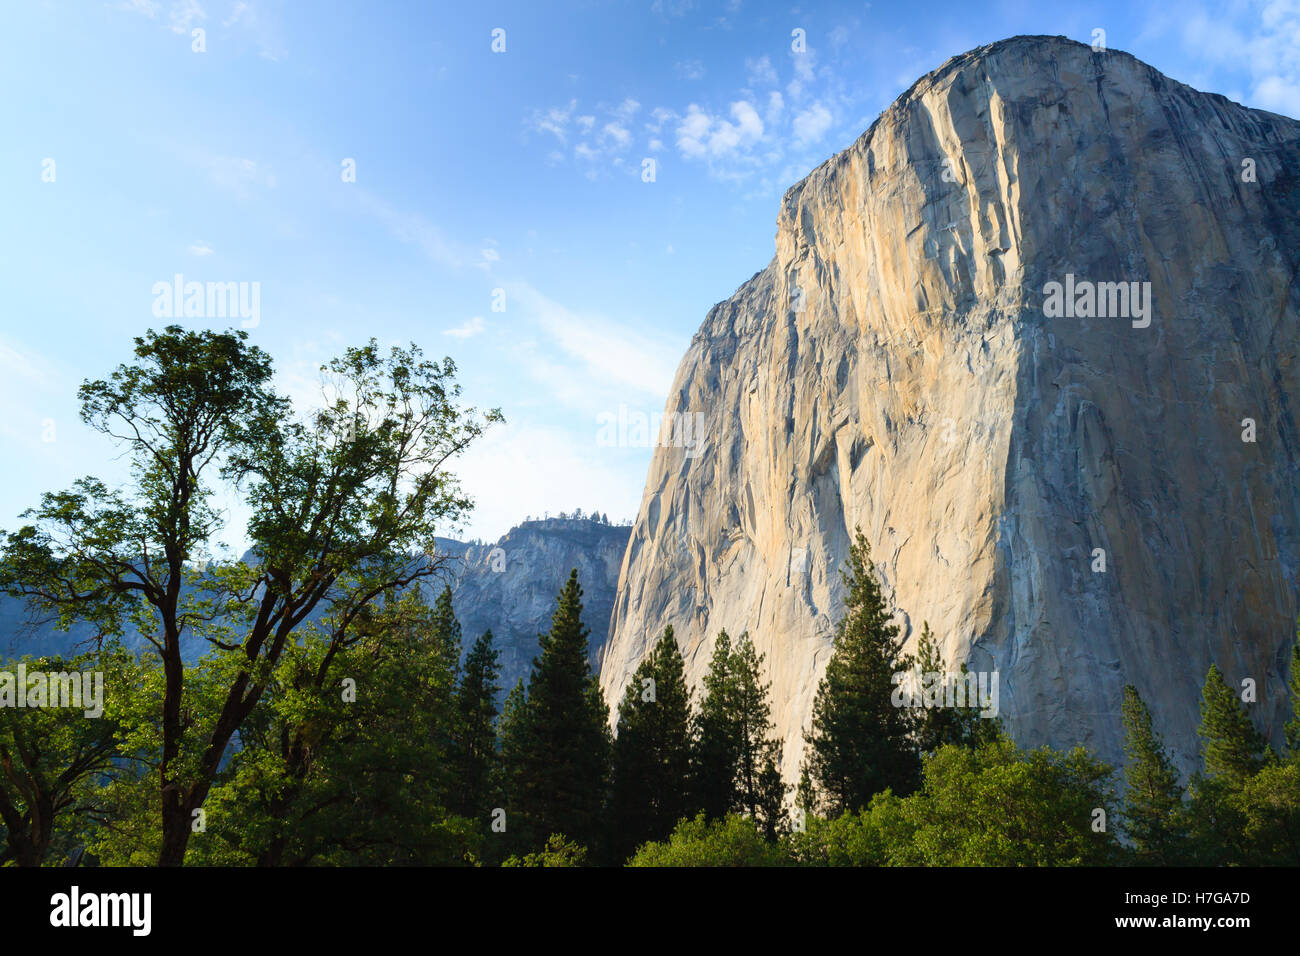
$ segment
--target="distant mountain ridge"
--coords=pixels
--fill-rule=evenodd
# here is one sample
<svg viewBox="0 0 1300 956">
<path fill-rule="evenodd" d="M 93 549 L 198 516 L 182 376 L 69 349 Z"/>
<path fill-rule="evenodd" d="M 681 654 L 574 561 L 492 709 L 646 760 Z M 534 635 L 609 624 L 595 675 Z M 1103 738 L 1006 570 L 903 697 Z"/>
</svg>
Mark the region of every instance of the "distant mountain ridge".
<svg viewBox="0 0 1300 956">
<path fill-rule="evenodd" d="M 493 544 L 468 543 L 449 538 L 437 538 L 438 553 L 447 558 L 444 577 L 426 582 L 427 599 L 432 603 L 446 582 L 452 587 L 454 607 L 462 627 L 462 643 L 465 651 L 482 632 L 490 629 L 501 655 L 503 696 L 521 676 L 525 679 L 538 648 L 538 634 L 549 629 L 556 598 L 572 568 L 577 568 L 584 591 L 584 621 L 590 630 L 591 660 L 594 670 L 607 635 L 618 575 L 630 528 L 587 518 L 564 517 L 524 521 Z M 80 622 L 64 633 L 41 613 L 33 615 L 22 600 L 0 594 L 0 656 L 75 654 L 95 635 L 94 629 Z M 186 659 L 193 661 L 203 654 L 208 645 L 203 638 L 191 633 L 181 640 Z M 149 646 L 137 633 L 127 634 L 123 642 L 136 650 Z"/>
</svg>

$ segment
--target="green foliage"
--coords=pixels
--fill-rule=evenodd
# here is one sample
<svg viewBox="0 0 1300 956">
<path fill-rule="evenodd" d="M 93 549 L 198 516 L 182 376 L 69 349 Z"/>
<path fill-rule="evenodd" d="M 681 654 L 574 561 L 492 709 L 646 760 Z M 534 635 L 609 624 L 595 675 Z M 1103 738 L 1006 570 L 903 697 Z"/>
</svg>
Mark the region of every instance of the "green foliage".
<svg viewBox="0 0 1300 956">
<path fill-rule="evenodd" d="M 705 693 L 696 725 L 692 778 L 696 803 L 711 821 L 733 812 L 745 814 L 758 823 L 770 839 L 784 828 L 783 802 L 787 790 L 780 777 L 781 743 L 775 738 L 767 696 L 769 684 L 761 683 L 762 656 L 757 654 L 747 634 L 741 637 L 733 649 L 729 635 L 723 630 L 717 637 L 709 671 L 703 681 Z"/>
<path fill-rule="evenodd" d="M 114 492 L 96 478 L 82 478 L 67 492 L 44 494 L 38 507 L 23 515 L 33 522 L 0 538 L 0 587 L 58 615 L 63 626 L 81 618 L 114 635 L 128 622 L 154 647 L 163 668 L 157 775 L 162 834 L 158 863 L 177 866 L 185 859 L 194 811 L 202 808 L 236 736 L 265 693 L 302 625 L 323 613 L 333 624 L 322 666 L 365 633 L 377 602 L 438 571 L 438 560 L 426 560 L 438 523 L 456 521 L 471 505 L 444 466 L 501 415 L 493 410 L 482 419 L 458 405 L 453 362 L 423 362 L 419 348 L 395 348 L 384 358 L 373 341 L 327 364 L 324 405 L 304 419 L 270 389 L 271 361 L 243 332 L 189 331 L 174 325 L 135 340 L 135 362 L 81 388 L 82 418 L 91 427 L 123 444 L 132 464 L 133 486 Z M 210 544 L 222 518 L 209 503 L 217 489 L 213 473 L 252 508 L 247 530 L 257 560 L 211 562 Z M 216 696 L 215 708 L 191 699 L 181 640 L 192 633 L 209 641 L 225 688 L 203 688 Z"/>
<path fill-rule="evenodd" d="M 1162 740 L 1153 728 L 1151 714 L 1135 688 L 1130 685 L 1124 688 L 1122 716 L 1125 733 L 1125 768 L 1126 790 L 1124 809 L 1124 829 L 1132 842 L 1137 861 L 1143 864 L 1167 866 L 1180 862 L 1188 852 L 1187 842 L 1188 826 L 1178 775 L 1164 748 Z"/>
<path fill-rule="evenodd" d="M 1264 767 L 1252 778 L 1245 782 L 1235 800 L 1241 824 L 1245 852 L 1241 861 L 1251 865 L 1275 865 L 1300 866 L 1300 763 L 1292 761 L 1285 764 L 1271 764 Z"/>
<path fill-rule="evenodd" d="M 729 814 L 712 822 L 701 813 L 694 818 L 681 821 L 666 842 L 648 843 L 641 847 L 627 863 L 633 867 L 764 867 L 789 865 L 789 858 L 779 845 L 765 838 L 752 819 L 738 814 Z"/>
<path fill-rule="evenodd" d="M 684 663 L 670 626 L 652 651 L 642 662 L 631 679 L 619 709 L 618 729 L 612 753 L 609 844 L 612 859 L 622 860 L 643 842 L 666 839 L 677 821 L 688 815 L 692 716 L 689 693 L 684 677 Z"/>
<path fill-rule="evenodd" d="M 498 713 L 496 703 L 500 670 L 499 653 L 494 647 L 492 632 L 487 631 L 477 639 L 465 659 L 461 678 L 456 694 L 456 714 L 452 755 L 456 775 L 457 789 L 451 805 L 455 813 L 485 824 L 492 808 L 497 805 L 497 740 L 494 722 Z"/>
<path fill-rule="evenodd" d="M 951 676 L 927 621 L 921 629 L 914 666 L 919 675 L 928 675 L 934 686 L 928 689 L 922 688 L 923 706 L 915 710 L 915 743 L 920 755 L 932 754 L 947 743 L 973 747 L 995 740 L 999 733 L 999 723 L 995 717 L 982 717 L 973 681 L 965 664 Z M 941 681 L 933 675 L 944 675 Z"/>
<path fill-rule="evenodd" d="M 873 795 L 888 789 L 904 795 L 915 788 L 920 770 L 914 743 L 915 719 L 909 708 L 894 706 L 892 699 L 896 675 L 911 668 L 911 661 L 902 651 L 903 643 L 871 567 L 869 544 L 859 528 L 843 577 L 848 592 L 832 655 L 814 701 L 812 724 L 806 734 L 805 770 L 809 783 L 802 798 L 812 801 L 805 808 L 811 811 L 823 810 L 831 816 L 865 807 Z M 938 727 L 930 733 L 938 740 Z"/>
<path fill-rule="evenodd" d="M 1025 753 L 1003 737 L 974 747 L 948 744 L 924 759 L 922 788 L 903 798 L 886 791 L 876 795 L 867 808 L 828 820 L 810 816 L 804 833 L 793 834 L 787 842 L 792 858 L 805 865 L 860 866 L 917 866 L 1102 865 L 1119 861 L 1121 852 L 1113 833 L 1094 829 L 1095 809 L 1110 806 L 1110 769 L 1079 749 L 1064 754 L 1043 748 Z"/>
<path fill-rule="evenodd" d="M 1282 764 L 1252 722 L 1247 710 L 1213 664 L 1206 677 L 1201 708 L 1202 722 L 1198 732 L 1202 740 L 1203 773 L 1194 775 L 1189 785 L 1189 806 L 1191 862 L 1203 865 L 1296 865 L 1300 860 L 1300 762 L 1296 761 L 1293 740 L 1300 726 L 1297 716 L 1286 724 L 1287 761 Z M 1300 649 L 1300 635 L 1292 653 L 1291 691 L 1297 690 L 1296 662 Z M 1300 697 L 1293 697 L 1293 707 L 1300 709 Z"/>
<path fill-rule="evenodd" d="M 1233 785 L 1239 785 L 1252 776 L 1263 766 L 1270 751 L 1267 744 L 1254 726 L 1249 715 L 1235 693 L 1229 688 L 1217 666 L 1212 664 L 1204 684 L 1201 710 L 1202 720 L 1198 733 L 1203 742 L 1203 764 L 1206 775 L 1213 778 L 1221 778 Z"/>
<path fill-rule="evenodd" d="M 504 867 L 583 867 L 587 865 L 587 851 L 585 847 L 567 839 L 562 834 L 551 834 L 541 850 L 521 856 L 513 855 L 500 864 Z"/>
<path fill-rule="evenodd" d="M 1079 747 L 1065 754 L 1042 748 L 1023 753 L 1007 738 L 972 749 L 956 746 L 944 747 L 925 762 L 922 790 L 906 803 L 916 830 L 908 858 L 896 861 L 927 866 L 1102 865 L 1118 861 L 1119 846 L 1110 827 L 1100 833 L 1094 829 L 1095 811 L 1114 806 L 1110 787 L 1111 769 Z"/>
<path fill-rule="evenodd" d="M 103 812 L 102 780 L 116 771 L 123 737 L 124 702 L 140 679 L 142 669 L 128 652 L 113 642 L 99 651 L 71 657 L 30 657 L 0 662 L 4 687 L 0 692 L 0 863 L 20 866 L 59 865 L 75 852 Z M 20 667 L 25 678 L 24 694 L 37 686 L 60 686 L 60 704 L 75 700 L 79 707 L 57 706 L 51 697 L 42 696 L 40 706 L 16 706 Z M 63 699 L 62 693 L 72 691 L 72 681 L 77 683 L 76 697 Z M 42 680 L 32 684 L 31 676 L 39 674 Z"/>
<path fill-rule="evenodd" d="M 449 753 L 454 722 L 454 676 L 458 646 L 455 629 L 448 629 L 445 607 L 429 609 L 414 588 L 386 603 L 377 616 L 373 633 L 337 652 L 327 668 L 330 641 L 313 633 L 288 652 L 269 685 L 263 705 L 245 722 L 240 747 L 231 757 L 209 795 L 206 832 L 191 839 L 191 862 L 221 864 L 255 863 L 266 866 L 322 864 L 351 865 L 454 864 L 475 856 L 477 841 L 467 823 L 448 816 L 447 809 L 456 783 Z"/>
<path fill-rule="evenodd" d="M 803 866 L 886 866 L 914 858 L 910 850 L 916 832 L 915 815 L 908 801 L 914 801 L 918 797 L 899 798 L 889 791 L 874 795 L 868 807 L 855 813 L 849 811 L 831 820 L 809 815 L 804 832 L 791 833 L 787 842 L 792 859 Z"/>
<path fill-rule="evenodd" d="M 596 678 L 588 669 L 588 630 L 581 622 L 581 590 L 575 568 L 559 595 L 550 633 L 538 636 L 541 652 L 534 660 L 524 701 L 507 701 L 508 716 L 503 733 L 508 805 L 508 831 L 523 848 L 538 846 L 546 834 L 564 833 L 587 848 L 598 844 L 601 813 L 605 801 L 611 743 L 607 709 Z"/>
</svg>

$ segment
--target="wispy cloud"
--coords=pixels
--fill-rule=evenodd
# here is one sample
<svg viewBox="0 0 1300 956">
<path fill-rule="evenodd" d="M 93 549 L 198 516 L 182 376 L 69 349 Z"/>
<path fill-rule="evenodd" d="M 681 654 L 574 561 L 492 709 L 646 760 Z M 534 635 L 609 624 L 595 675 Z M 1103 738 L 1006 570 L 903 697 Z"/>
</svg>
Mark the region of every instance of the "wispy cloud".
<svg viewBox="0 0 1300 956">
<path fill-rule="evenodd" d="M 1152 9 L 1136 42 L 1141 46 L 1172 39 L 1194 58 L 1198 68 L 1181 78 L 1200 88 L 1218 88 L 1246 105 L 1300 118 L 1300 0 L 1240 0 L 1211 8 L 1196 2 L 1185 3 L 1174 9 Z"/>
<path fill-rule="evenodd" d="M 277 177 L 269 166 L 252 158 L 219 154 L 191 145 L 172 142 L 166 144 L 179 158 L 204 172 L 213 184 L 241 201 L 247 201 L 260 191 L 274 189 L 277 185 Z"/>
<path fill-rule="evenodd" d="M 251 0 L 233 0 L 228 6 L 228 13 L 218 21 L 221 29 L 233 37 L 242 37 L 256 46 L 260 57 L 273 61 L 279 61 L 284 55 L 284 46 L 273 16 L 268 15 L 264 4 Z M 169 4 L 157 0 L 120 0 L 115 5 L 116 9 L 140 15 L 159 22 L 162 27 L 176 34 L 188 35 L 196 28 L 210 29 L 208 12 L 199 0 L 170 0 Z M 165 8 L 166 17 L 161 16 Z"/>
<path fill-rule="evenodd" d="M 576 158 L 589 178 L 621 167 L 631 175 L 640 166 L 625 159 L 658 154 L 673 147 L 685 161 L 701 164 L 712 178 L 737 182 L 757 177 L 760 195 L 775 191 L 825 158 L 827 138 L 854 120 L 854 104 L 866 94 L 848 92 L 832 63 L 822 62 L 809 37 L 798 51 L 791 47 L 786 56 L 770 53 L 745 58 L 742 83 L 733 96 L 717 105 L 699 97 L 680 107 L 657 105 L 645 111 L 630 96 L 619 105 L 579 113 L 579 101 L 533 112 L 525 124 L 528 129 L 551 136 L 568 149 L 549 153 L 552 163 Z M 826 35 L 832 52 L 843 49 L 846 56 L 852 52 L 852 30 L 841 25 Z M 675 63 L 677 75 L 696 79 L 704 75 L 693 60 Z"/>
<path fill-rule="evenodd" d="M 179 0 L 172 5 L 169 15 L 169 26 L 172 32 L 179 34 L 188 34 L 195 27 L 207 20 L 207 14 L 197 0 Z"/>
<path fill-rule="evenodd" d="M 702 79 L 706 73 L 706 69 L 703 63 L 695 58 L 691 60 L 681 61 L 674 63 L 674 72 L 681 78 L 691 81 L 696 81 Z"/>
<path fill-rule="evenodd" d="M 466 339 L 477 335 L 484 331 L 485 327 L 484 320 L 479 316 L 475 316 L 460 326 L 453 328 L 444 330 L 443 334 L 461 339 Z"/>
<path fill-rule="evenodd" d="M 451 268 L 464 267 L 470 258 L 469 253 L 462 245 L 447 238 L 443 231 L 418 213 L 400 209 L 385 199 L 365 189 L 354 186 L 346 191 L 356 211 L 377 221 L 384 226 L 391 236 L 400 242 L 418 247 L 432 261 Z"/>
<path fill-rule="evenodd" d="M 563 354 L 581 363 L 583 374 L 596 382 L 614 386 L 640 397 L 655 396 L 662 400 L 671 384 L 681 347 L 679 343 L 653 338 L 602 315 L 572 310 L 547 297 L 526 282 L 513 282 L 506 286 L 512 310 L 519 309 L 536 321 L 538 327 Z"/>
</svg>

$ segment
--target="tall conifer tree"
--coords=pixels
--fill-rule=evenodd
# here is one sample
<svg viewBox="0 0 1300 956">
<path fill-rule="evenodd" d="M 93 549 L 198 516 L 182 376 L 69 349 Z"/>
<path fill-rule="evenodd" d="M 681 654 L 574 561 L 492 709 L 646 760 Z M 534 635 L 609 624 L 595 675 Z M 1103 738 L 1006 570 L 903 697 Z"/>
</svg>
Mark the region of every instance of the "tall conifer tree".
<svg viewBox="0 0 1300 956">
<path fill-rule="evenodd" d="M 1123 689 L 1122 717 L 1125 731 L 1126 783 L 1124 822 L 1138 860 L 1144 864 L 1166 866 L 1181 862 L 1186 847 L 1187 829 L 1178 776 L 1159 736 L 1153 728 L 1151 713 L 1135 688 L 1130 685 Z"/>
<path fill-rule="evenodd" d="M 757 654 L 748 635 L 743 635 L 733 648 L 725 630 L 717 638 L 709 672 L 704 679 L 705 694 L 697 724 L 695 759 L 696 798 L 708 817 L 717 819 L 732 811 L 747 814 L 763 827 L 770 839 L 781 829 L 786 788 L 780 776 L 781 744 L 774 736 L 768 700 L 769 685 L 761 683 L 762 656 Z"/>
<path fill-rule="evenodd" d="M 456 723 L 453 759 L 455 763 L 458 791 L 453 809 L 459 814 L 478 821 L 485 821 L 492 806 L 493 777 L 497 754 L 496 732 L 494 724 L 498 712 L 496 702 L 500 669 L 498 652 L 494 647 L 490 629 L 477 639 L 466 657 L 456 695 Z"/>
<path fill-rule="evenodd" d="M 1254 775 L 1264 764 L 1269 752 L 1268 744 L 1254 726 L 1249 715 L 1216 666 L 1211 664 L 1204 686 L 1201 711 L 1202 719 L 1198 732 L 1203 742 L 1204 771 L 1207 775 L 1237 785 Z"/>
<path fill-rule="evenodd" d="M 550 633 L 539 636 L 541 654 L 534 659 L 525 701 L 510 721 L 511 742 L 508 773 L 510 819 L 517 835 L 528 845 L 539 847 L 553 834 L 561 834 L 588 848 L 595 846 L 601 827 L 601 811 L 605 801 L 611 740 L 606 706 L 597 681 L 588 668 L 588 629 L 581 623 L 582 593 L 575 568 L 559 595 Z"/>
<path fill-rule="evenodd" d="M 914 743 L 915 718 L 909 708 L 893 706 L 894 674 L 908 670 L 911 663 L 874 575 L 866 536 L 858 529 L 843 576 L 848 593 L 833 652 L 815 698 L 812 724 L 806 735 L 805 777 L 811 786 L 803 788 L 805 800 L 811 792 L 815 805 L 805 809 L 823 810 L 832 816 L 866 807 L 873 795 L 888 788 L 901 796 L 911 792 L 919 784 L 920 766 Z"/>
<path fill-rule="evenodd" d="M 614 859 L 622 862 L 644 842 L 666 840 L 679 820 L 691 816 L 687 792 L 691 754 L 691 705 L 684 675 L 684 664 L 670 625 L 651 653 L 642 661 L 626 690 L 619 712 L 618 731 L 614 744 L 611 774 L 610 845 Z"/>
</svg>

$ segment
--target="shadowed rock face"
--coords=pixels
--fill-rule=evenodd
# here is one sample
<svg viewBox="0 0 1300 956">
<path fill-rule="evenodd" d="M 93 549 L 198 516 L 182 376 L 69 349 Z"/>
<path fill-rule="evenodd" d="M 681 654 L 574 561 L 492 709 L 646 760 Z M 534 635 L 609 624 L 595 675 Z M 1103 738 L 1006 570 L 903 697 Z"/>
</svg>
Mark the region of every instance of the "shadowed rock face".
<svg viewBox="0 0 1300 956">
<path fill-rule="evenodd" d="M 620 566 L 630 529 L 586 520 L 554 518 L 521 523 L 493 545 L 471 546 L 448 540 L 439 541 L 439 549 L 452 557 L 447 565 L 453 594 L 453 605 L 462 629 L 462 647 L 466 653 L 481 633 L 491 629 L 502 667 L 500 682 L 503 698 L 521 677 L 527 681 L 533 659 L 539 654 L 538 634 L 549 631 L 559 593 L 575 567 L 583 590 L 583 622 L 589 629 L 590 662 L 595 671 L 608 630 Z M 428 601 L 435 601 L 440 584 L 429 587 Z"/>
<path fill-rule="evenodd" d="M 1184 770 L 1194 760 L 1200 686 L 1212 661 L 1233 681 L 1255 679 L 1257 723 L 1276 740 L 1284 719 L 1286 654 L 1294 631 L 1300 550 L 1297 277 L 1300 246 L 1300 123 L 1187 88 L 1122 52 L 1099 52 L 1062 38 L 1016 37 L 954 58 L 906 91 L 854 145 L 822 165 L 783 197 L 772 263 L 708 314 L 678 369 L 666 411 L 704 413 L 703 449 L 657 448 L 624 562 L 601 677 L 606 699 L 615 701 L 654 637 L 673 624 L 693 685 L 704 675 L 717 631 L 749 632 L 764 654 L 788 779 L 795 776 L 817 683 L 828 659 L 844 592 L 839 576 L 855 525 L 862 527 L 913 648 L 923 620 L 937 633 L 948 661 L 1000 673 L 1000 715 L 1024 744 L 1088 745 L 1115 762 L 1121 760 L 1121 687 L 1136 684 Z M 1045 315 L 1048 282 L 1151 283 L 1148 316 Z M 1243 442 L 1244 418 L 1254 419 L 1257 442 Z M 1105 572 L 1092 570 L 1104 548 Z"/>
</svg>

